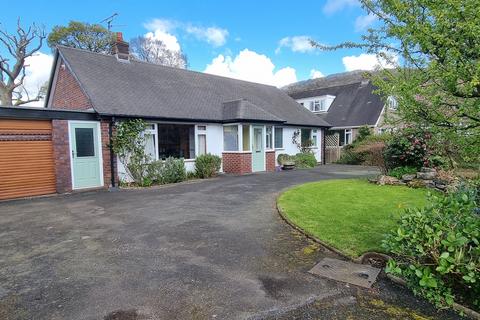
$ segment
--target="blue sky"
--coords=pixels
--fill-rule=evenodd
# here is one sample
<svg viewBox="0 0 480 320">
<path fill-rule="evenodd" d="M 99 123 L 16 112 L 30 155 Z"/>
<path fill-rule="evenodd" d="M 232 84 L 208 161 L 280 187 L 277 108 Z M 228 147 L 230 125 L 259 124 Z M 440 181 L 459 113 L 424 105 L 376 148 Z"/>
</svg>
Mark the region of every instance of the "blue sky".
<svg viewBox="0 0 480 320">
<path fill-rule="evenodd" d="M 372 68 L 375 62 L 371 57 L 358 50 L 343 50 L 335 52 L 321 52 L 308 47 L 308 37 L 325 44 L 334 44 L 348 40 L 359 40 L 362 33 L 368 26 L 377 22 L 363 11 L 356 0 L 294 1 L 215 1 L 211 0 L 197 1 L 132 1 L 128 0 L 106 1 L 99 0 L 65 1 L 8 1 L 9 14 L 0 18 L 3 29 L 14 31 L 17 16 L 21 18 L 23 24 L 36 23 L 44 25 L 47 32 L 55 25 L 64 25 L 73 20 L 96 23 L 116 12 L 120 15 L 115 19 L 113 31 L 122 31 L 126 40 L 151 32 L 151 35 L 165 41 L 174 49 L 180 47 L 188 57 L 190 69 L 208 72 L 281 86 L 296 80 L 303 80 L 315 76 L 326 75 L 348 70 Z M 32 61 L 30 75 L 34 77 L 37 67 L 46 69 L 47 55 L 52 54 L 46 45 L 41 51 L 46 55 L 40 64 Z"/>
</svg>

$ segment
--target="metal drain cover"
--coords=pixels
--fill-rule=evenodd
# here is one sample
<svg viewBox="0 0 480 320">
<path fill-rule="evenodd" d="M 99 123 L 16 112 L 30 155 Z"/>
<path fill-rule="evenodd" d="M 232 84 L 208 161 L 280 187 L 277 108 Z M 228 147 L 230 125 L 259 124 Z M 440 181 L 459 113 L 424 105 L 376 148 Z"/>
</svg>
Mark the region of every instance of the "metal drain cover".
<svg viewBox="0 0 480 320">
<path fill-rule="evenodd" d="M 328 258 L 325 258 L 312 268 L 309 272 L 316 275 L 339 281 L 348 283 L 367 288 L 370 288 L 375 281 L 380 271 L 380 269 L 366 265 L 358 264 L 341 260 Z"/>
</svg>

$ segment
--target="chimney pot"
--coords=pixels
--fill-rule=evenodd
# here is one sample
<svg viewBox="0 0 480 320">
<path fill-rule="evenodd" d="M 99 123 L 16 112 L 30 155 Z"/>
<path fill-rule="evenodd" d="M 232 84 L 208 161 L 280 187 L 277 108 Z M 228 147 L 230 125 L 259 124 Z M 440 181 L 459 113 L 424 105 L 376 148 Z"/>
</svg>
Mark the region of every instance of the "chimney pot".
<svg viewBox="0 0 480 320">
<path fill-rule="evenodd" d="M 130 57 L 129 50 L 129 43 L 123 40 L 123 36 L 121 32 L 117 32 L 116 35 L 116 39 L 114 45 L 114 52 L 117 57 L 118 61 L 128 62 Z"/>
</svg>

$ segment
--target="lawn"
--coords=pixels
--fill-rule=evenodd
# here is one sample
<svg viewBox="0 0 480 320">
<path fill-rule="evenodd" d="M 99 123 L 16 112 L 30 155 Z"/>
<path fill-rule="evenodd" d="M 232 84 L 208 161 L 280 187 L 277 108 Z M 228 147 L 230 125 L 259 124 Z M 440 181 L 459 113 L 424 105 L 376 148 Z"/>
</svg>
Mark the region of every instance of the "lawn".
<svg viewBox="0 0 480 320">
<path fill-rule="evenodd" d="M 395 227 L 396 221 L 404 207 L 423 206 L 427 201 L 426 197 L 428 192 L 426 189 L 415 189 L 399 186 L 381 186 L 370 183 L 364 180 L 353 179 L 351 180 L 331 180 L 304 184 L 288 190 L 279 197 L 278 206 L 289 220 L 308 233 L 352 257 L 357 257 L 368 251 L 382 252 L 381 244 L 384 234 Z"/>
</svg>

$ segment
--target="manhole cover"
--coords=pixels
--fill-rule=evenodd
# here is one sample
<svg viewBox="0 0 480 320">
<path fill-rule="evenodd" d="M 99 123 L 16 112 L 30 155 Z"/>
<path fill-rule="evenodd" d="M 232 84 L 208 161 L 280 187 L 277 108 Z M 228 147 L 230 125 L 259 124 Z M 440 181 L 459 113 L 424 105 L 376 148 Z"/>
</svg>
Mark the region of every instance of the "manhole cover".
<svg viewBox="0 0 480 320">
<path fill-rule="evenodd" d="M 352 284 L 363 287 L 370 288 L 375 281 L 380 271 L 380 269 L 366 265 L 358 264 L 341 260 L 328 258 L 325 258 L 312 268 L 309 272 L 313 274 L 335 280 Z"/>
</svg>

